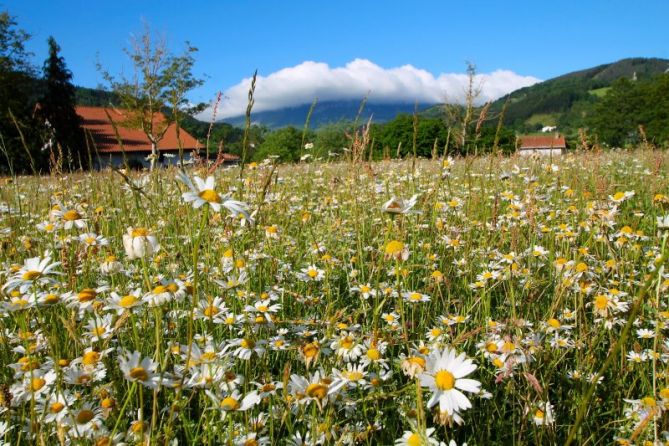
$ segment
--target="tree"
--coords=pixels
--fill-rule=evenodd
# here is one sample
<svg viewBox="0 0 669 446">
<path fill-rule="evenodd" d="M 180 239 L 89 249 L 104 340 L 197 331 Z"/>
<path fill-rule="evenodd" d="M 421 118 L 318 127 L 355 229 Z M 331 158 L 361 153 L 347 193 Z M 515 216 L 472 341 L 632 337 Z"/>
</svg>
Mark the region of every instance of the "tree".
<svg viewBox="0 0 669 446">
<path fill-rule="evenodd" d="M 59 56 L 60 48 L 53 37 L 49 37 L 48 41 L 49 49 L 49 55 L 44 64 L 43 72 L 45 87 L 45 92 L 40 101 L 40 113 L 50 129 L 53 142 L 58 145 L 63 156 L 59 163 L 66 161 L 65 167 L 69 170 L 73 170 L 77 166 L 88 167 L 90 159 L 88 155 L 80 118 L 77 114 L 75 108 L 75 89 L 71 82 L 72 74 L 66 67 L 64 59 Z"/>
<path fill-rule="evenodd" d="M 186 48 L 180 56 L 170 53 L 165 38 L 154 39 L 148 25 L 141 36 L 132 40 L 131 47 L 124 50 L 133 64 L 133 77 L 129 79 L 122 75 L 117 79 L 99 66 L 103 76 L 110 85 L 114 94 L 118 96 L 121 106 L 129 112 L 129 119 L 123 124 L 141 129 L 151 143 L 152 151 L 150 162 L 151 171 L 155 167 L 155 163 L 159 156 L 158 145 L 171 125 L 176 124 L 178 129 L 183 114 L 192 114 L 201 109 L 202 105 L 192 106 L 185 95 L 193 89 L 202 85 L 203 81 L 194 77 L 192 70 L 197 49 L 186 42 Z M 179 155 L 183 160 L 183 153 Z"/>
<path fill-rule="evenodd" d="M 10 172 L 15 171 L 39 171 L 43 165 L 43 157 L 39 150 L 40 145 L 39 140 L 38 128 L 33 118 L 34 94 L 36 88 L 33 68 L 29 62 L 30 53 L 25 49 L 25 43 L 31 36 L 17 26 L 17 22 L 7 11 L 0 12 L 0 150 L 2 154 L 0 170 L 6 165 Z"/>
<path fill-rule="evenodd" d="M 277 156 L 280 162 L 295 162 L 299 160 L 301 147 L 302 133 L 303 132 L 293 127 L 286 127 L 277 130 L 269 134 L 254 154 L 254 160 L 261 161 L 270 156 Z M 307 137 L 311 140 L 311 134 Z"/>
</svg>

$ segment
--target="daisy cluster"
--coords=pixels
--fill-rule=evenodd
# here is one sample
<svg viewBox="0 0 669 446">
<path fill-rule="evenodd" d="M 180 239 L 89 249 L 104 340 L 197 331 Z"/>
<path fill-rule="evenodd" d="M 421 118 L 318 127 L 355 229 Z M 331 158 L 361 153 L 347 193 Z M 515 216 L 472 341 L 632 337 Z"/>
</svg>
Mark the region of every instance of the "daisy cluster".
<svg viewBox="0 0 669 446">
<path fill-rule="evenodd" d="M 369 164 L 303 162 L 299 166 L 249 165 L 245 171 L 168 170 L 147 175 L 75 174 L 61 178 L 17 178 L 0 182 L 0 440 L 8 444 L 204 444 L 259 445 L 394 444 L 407 446 L 473 444 L 555 444 L 575 435 L 577 444 L 596 437 L 608 444 L 664 444 L 669 438 L 669 268 L 669 181 L 663 167 L 669 160 L 664 153 L 571 154 L 557 159 L 479 158 L 381 162 Z"/>
</svg>

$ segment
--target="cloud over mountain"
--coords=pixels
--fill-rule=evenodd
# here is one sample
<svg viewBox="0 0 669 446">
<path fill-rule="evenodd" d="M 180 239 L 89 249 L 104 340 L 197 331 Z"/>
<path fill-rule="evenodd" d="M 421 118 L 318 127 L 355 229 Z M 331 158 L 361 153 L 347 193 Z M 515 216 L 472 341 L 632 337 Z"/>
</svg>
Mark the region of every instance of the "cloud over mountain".
<svg viewBox="0 0 669 446">
<path fill-rule="evenodd" d="M 254 111 L 264 111 L 310 103 L 317 97 L 319 101 L 361 99 L 367 94 L 370 102 L 416 102 L 422 103 L 461 102 L 464 98 L 468 79 L 465 73 L 442 73 L 435 77 L 431 72 L 408 65 L 385 69 L 366 59 L 356 59 L 341 67 L 331 67 L 325 63 L 306 61 L 296 66 L 285 68 L 265 76 L 258 75 L 256 87 Z M 537 83 L 540 79 L 530 76 L 522 76 L 508 70 L 497 70 L 490 73 L 477 75 L 477 84 L 481 89 L 479 102 L 495 99 L 514 90 Z M 216 115 L 217 119 L 241 115 L 245 112 L 247 104 L 247 96 L 251 78 L 247 78 L 226 90 Z M 211 119 L 212 108 L 210 107 L 200 115 L 200 119 Z"/>
</svg>

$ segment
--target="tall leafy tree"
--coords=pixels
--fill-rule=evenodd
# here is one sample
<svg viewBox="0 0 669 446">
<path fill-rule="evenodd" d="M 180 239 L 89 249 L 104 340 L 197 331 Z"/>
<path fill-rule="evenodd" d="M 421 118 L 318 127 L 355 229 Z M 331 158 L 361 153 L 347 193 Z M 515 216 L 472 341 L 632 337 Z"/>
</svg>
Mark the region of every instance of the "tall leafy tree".
<svg viewBox="0 0 669 446">
<path fill-rule="evenodd" d="M 20 172 L 39 171 L 42 166 L 42 157 L 39 149 L 40 145 L 33 116 L 34 99 L 33 94 L 35 90 L 34 70 L 29 61 L 30 53 L 26 50 L 25 45 L 30 35 L 18 27 L 15 18 L 5 11 L 0 13 L 0 171 Z"/>
<path fill-rule="evenodd" d="M 80 118 L 75 111 L 75 89 L 71 82 L 73 74 L 67 69 L 64 59 L 59 54 L 61 49 L 52 36 L 48 38 L 49 55 L 44 64 L 43 71 L 45 86 L 45 92 L 40 101 L 40 114 L 44 118 L 50 133 L 50 142 L 57 147 L 55 153 L 63 154 L 62 166 L 70 170 L 79 166 L 86 167 L 89 163 L 90 158 L 87 150 Z"/>
<path fill-rule="evenodd" d="M 184 114 L 192 114 L 201 109 L 202 105 L 193 106 L 187 99 L 187 93 L 204 82 L 195 77 L 192 72 L 195 61 L 194 56 L 197 49 L 186 42 L 186 50 L 178 56 L 170 51 L 164 38 L 156 38 L 147 25 L 143 34 L 132 40 L 131 47 L 124 50 L 132 62 L 133 78 L 126 78 L 125 76 L 115 77 L 99 66 L 104 77 L 108 82 L 113 92 L 119 99 L 120 105 L 130 113 L 129 119 L 123 124 L 141 129 L 151 143 L 152 151 L 150 159 L 152 171 L 159 156 L 158 146 L 170 125 L 176 123 L 178 127 Z"/>
</svg>

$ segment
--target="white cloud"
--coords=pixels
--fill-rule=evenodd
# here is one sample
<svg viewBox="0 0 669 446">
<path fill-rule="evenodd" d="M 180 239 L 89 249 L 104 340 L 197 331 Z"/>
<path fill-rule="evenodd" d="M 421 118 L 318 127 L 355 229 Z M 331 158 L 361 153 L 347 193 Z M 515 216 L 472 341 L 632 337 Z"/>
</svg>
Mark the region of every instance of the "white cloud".
<svg viewBox="0 0 669 446">
<path fill-rule="evenodd" d="M 285 68 L 265 76 L 258 75 L 255 93 L 255 104 L 252 111 L 258 112 L 310 103 L 316 98 L 320 101 L 347 99 L 361 100 L 367 94 L 370 102 L 417 102 L 421 103 L 462 102 L 468 79 L 465 73 L 442 73 L 435 77 L 431 72 L 408 65 L 385 69 L 366 59 L 356 59 L 341 67 L 331 67 L 325 63 L 306 61 L 296 66 Z M 490 73 L 477 75 L 477 83 L 481 88 L 480 102 L 498 98 L 514 90 L 539 82 L 540 80 L 531 76 L 522 76 L 508 70 L 497 70 Z M 217 112 L 217 119 L 245 114 L 251 78 L 247 78 L 227 89 Z M 211 106 L 198 117 L 209 121 L 212 111 Z"/>
</svg>

